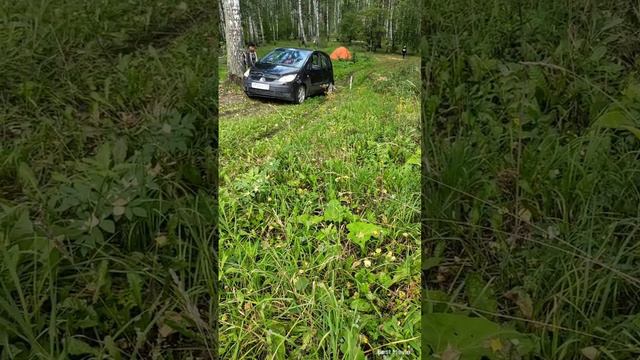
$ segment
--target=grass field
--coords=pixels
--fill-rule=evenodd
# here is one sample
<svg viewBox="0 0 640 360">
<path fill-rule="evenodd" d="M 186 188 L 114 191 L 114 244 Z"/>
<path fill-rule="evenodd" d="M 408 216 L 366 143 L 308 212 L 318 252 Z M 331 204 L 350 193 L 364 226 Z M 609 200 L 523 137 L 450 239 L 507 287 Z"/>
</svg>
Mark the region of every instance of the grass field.
<svg viewBox="0 0 640 360">
<path fill-rule="evenodd" d="M 338 91 L 330 96 L 309 98 L 301 105 L 248 99 L 235 87 L 225 84 L 220 90 L 220 237 L 220 276 L 223 289 L 220 301 L 220 352 L 225 359 L 355 359 L 372 358 L 378 350 L 401 350 L 410 353 L 407 358 L 420 358 L 419 213 L 419 139 L 418 58 L 403 60 L 398 56 L 358 53 L 356 63 L 334 62 Z M 349 76 L 353 76 L 353 89 L 347 86 Z"/>
<path fill-rule="evenodd" d="M 422 112 L 425 125 L 425 184 L 426 252 L 422 262 L 426 280 L 423 335 L 423 348 L 426 354 L 465 358 L 518 359 L 640 359 L 640 130 L 640 46 L 638 6 L 624 1 L 558 1 L 520 2 L 496 0 L 488 2 L 431 2 L 425 14 L 425 84 Z"/>
<path fill-rule="evenodd" d="M 216 10 L 206 1 L 144 1 L 134 2 L 34 1 L 0 1 L 0 151 L 0 359 L 69 359 L 92 358 L 131 359 L 210 357 L 215 350 L 215 268 L 213 240 L 215 219 L 215 107 L 217 96 L 216 45 Z"/>
</svg>

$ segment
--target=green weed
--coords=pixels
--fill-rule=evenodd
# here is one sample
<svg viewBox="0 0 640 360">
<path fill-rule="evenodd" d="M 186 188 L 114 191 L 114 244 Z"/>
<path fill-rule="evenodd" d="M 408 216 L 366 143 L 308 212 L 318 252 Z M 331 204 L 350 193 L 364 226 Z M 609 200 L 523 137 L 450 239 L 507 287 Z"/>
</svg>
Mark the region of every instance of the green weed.
<svg viewBox="0 0 640 360">
<path fill-rule="evenodd" d="M 215 352 L 216 309 L 211 299 L 216 293 L 214 238 L 215 214 L 214 184 L 203 183 L 203 173 L 216 173 L 210 135 L 215 135 L 211 105 L 216 96 L 215 52 L 206 41 L 212 25 L 206 21 L 218 13 L 204 2 L 135 3 L 22 1 L 0 4 L 0 46 L 5 52 L 0 69 L 0 236 L 0 359 L 109 358 L 115 359 L 209 357 Z M 173 30 L 171 35 L 156 35 Z"/>
<path fill-rule="evenodd" d="M 330 96 L 311 98 L 299 105 L 241 100 L 253 110 L 243 114 L 224 117 L 221 123 L 220 215 L 221 249 L 220 277 L 224 285 L 224 294 L 221 300 L 221 357 L 232 359 L 266 358 L 351 359 L 370 357 L 379 349 L 396 349 L 410 352 L 412 357 L 420 357 L 420 319 L 418 288 L 418 166 L 411 159 L 418 152 L 418 97 L 407 92 L 389 95 L 373 91 L 371 79 L 386 73 L 417 74 L 416 60 L 406 61 L 401 69 L 393 69 L 395 59 L 363 54 L 357 62 L 334 62 L 338 92 Z M 354 75 L 353 89 L 343 85 L 348 75 Z"/>
<path fill-rule="evenodd" d="M 638 173 L 637 102 L 633 100 L 639 82 L 637 56 L 637 18 L 628 15 L 629 5 L 620 1 L 594 2 L 508 2 L 497 0 L 489 3 L 473 2 L 431 3 L 423 50 L 424 60 L 423 121 L 425 128 L 425 151 L 423 181 L 426 251 L 423 261 L 428 296 L 426 310 L 434 315 L 459 314 L 455 321 L 471 326 L 486 317 L 485 329 L 505 326 L 531 336 L 535 344 L 524 353 L 509 355 L 505 358 L 575 359 L 582 358 L 632 359 L 640 354 L 638 338 L 639 287 L 638 258 Z M 443 338 L 428 338 L 429 343 L 455 339 L 439 325 L 431 325 Z M 496 342 L 494 349 L 485 355 L 491 358 L 504 358 Z M 446 347 L 431 346 L 433 355 L 446 351 Z M 465 354 L 463 347 L 453 345 L 451 350 Z"/>
</svg>

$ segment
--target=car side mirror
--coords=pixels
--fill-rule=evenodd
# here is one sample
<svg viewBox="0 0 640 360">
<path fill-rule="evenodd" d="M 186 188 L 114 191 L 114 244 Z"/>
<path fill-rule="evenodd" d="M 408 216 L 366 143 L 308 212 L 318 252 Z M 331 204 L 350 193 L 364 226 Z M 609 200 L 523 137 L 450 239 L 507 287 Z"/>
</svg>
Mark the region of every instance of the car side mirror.
<svg viewBox="0 0 640 360">
<path fill-rule="evenodd" d="M 312 64 L 311 67 L 312 70 L 321 70 L 321 67 L 318 65 Z"/>
</svg>

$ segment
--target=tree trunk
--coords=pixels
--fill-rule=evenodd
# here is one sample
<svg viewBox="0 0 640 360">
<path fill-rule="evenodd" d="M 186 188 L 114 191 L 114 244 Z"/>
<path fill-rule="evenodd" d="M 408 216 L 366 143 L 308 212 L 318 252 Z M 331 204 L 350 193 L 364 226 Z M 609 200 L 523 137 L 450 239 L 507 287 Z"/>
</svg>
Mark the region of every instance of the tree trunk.
<svg viewBox="0 0 640 360">
<path fill-rule="evenodd" d="M 299 30 L 299 34 L 301 37 L 301 39 L 306 46 L 307 40 L 304 30 L 304 26 L 303 22 L 301 0 L 298 0 L 298 16 Z"/>
<path fill-rule="evenodd" d="M 224 13 L 225 19 L 225 31 L 227 60 L 227 64 L 229 80 L 237 83 L 241 83 L 243 77 L 244 67 L 242 62 L 243 46 L 243 34 L 239 0 L 223 0 Z"/>
<path fill-rule="evenodd" d="M 273 22 L 271 22 L 271 29 L 273 41 L 275 43 L 277 38 L 276 25 L 277 27 L 278 18 L 276 13 L 275 18 L 275 23 Z M 274 18 L 272 11 L 270 9 L 269 16 L 270 14 L 269 18 Z"/>
<path fill-rule="evenodd" d="M 342 17 L 342 12 L 341 14 L 342 8 L 341 3 L 339 0 L 337 3 L 337 26 L 340 26 L 341 21 Z"/>
<path fill-rule="evenodd" d="M 394 19 L 394 14 L 395 10 L 393 7 L 393 2 L 391 7 L 390 22 L 389 32 L 390 40 L 392 51 L 395 51 L 395 47 L 394 28 L 395 24 Z"/>
<path fill-rule="evenodd" d="M 255 41 L 255 34 L 254 29 L 252 16 L 249 16 L 248 23 L 248 28 L 249 32 L 248 33 L 249 41 L 251 42 Z"/>
<path fill-rule="evenodd" d="M 307 23 L 308 29 L 307 27 L 308 32 L 307 34 L 311 39 L 315 37 L 315 31 L 313 27 L 314 25 L 312 10 L 311 0 L 306 1 L 308 2 L 306 10 L 306 14 L 305 18 L 308 22 Z"/>
<path fill-rule="evenodd" d="M 308 23 L 308 29 L 309 33 L 307 34 L 311 37 L 314 37 L 315 32 L 313 28 L 313 24 L 314 24 L 313 20 L 312 9 L 311 0 L 308 0 L 307 9 L 307 19 L 311 19 L 310 20 Z"/>
<path fill-rule="evenodd" d="M 261 15 L 261 11 L 259 7 L 258 12 L 259 25 L 260 33 L 260 43 L 264 43 L 265 41 L 265 37 L 264 32 L 263 23 Z"/>
<path fill-rule="evenodd" d="M 384 23 L 385 31 L 385 36 L 388 40 L 389 38 L 389 29 L 390 17 L 386 15 Z M 389 7 L 386 9 L 390 9 L 390 6 Z M 390 2 L 388 3 L 390 4 Z"/>
<path fill-rule="evenodd" d="M 223 5 L 221 0 L 219 0 L 218 3 L 219 14 L 219 18 L 220 34 L 222 34 L 224 40 L 226 36 L 225 31 L 225 25 L 224 27 L 225 21 L 225 17 L 223 11 Z"/>
<path fill-rule="evenodd" d="M 326 5 L 326 9 L 325 16 L 326 16 L 324 20 L 326 27 L 326 37 L 328 42 L 329 40 L 330 29 L 329 14 L 329 2 L 327 2 Z"/>
<path fill-rule="evenodd" d="M 315 21 L 315 31 L 316 47 L 320 47 L 320 28 L 319 11 L 318 0 L 313 0 L 314 9 Z"/>
<path fill-rule="evenodd" d="M 334 24 L 334 33 L 337 34 L 338 34 L 338 1 L 336 0 L 334 0 L 334 12 L 333 16 Z"/>
</svg>

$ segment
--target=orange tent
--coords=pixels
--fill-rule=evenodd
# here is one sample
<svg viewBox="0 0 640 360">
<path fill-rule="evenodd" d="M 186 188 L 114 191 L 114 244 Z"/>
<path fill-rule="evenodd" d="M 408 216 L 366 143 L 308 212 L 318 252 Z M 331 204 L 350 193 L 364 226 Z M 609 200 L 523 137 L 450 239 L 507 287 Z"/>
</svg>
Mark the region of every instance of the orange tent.
<svg viewBox="0 0 640 360">
<path fill-rule="evenodd" d="M 340 47 L 336 49 L 331 53 L 330 58 L 333 60 L 351 60 L 352 56 L 348 49 L 345 47 Z"/>
</svg>

